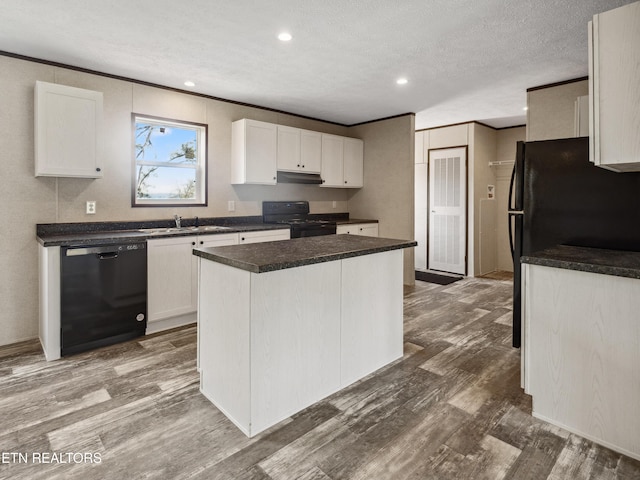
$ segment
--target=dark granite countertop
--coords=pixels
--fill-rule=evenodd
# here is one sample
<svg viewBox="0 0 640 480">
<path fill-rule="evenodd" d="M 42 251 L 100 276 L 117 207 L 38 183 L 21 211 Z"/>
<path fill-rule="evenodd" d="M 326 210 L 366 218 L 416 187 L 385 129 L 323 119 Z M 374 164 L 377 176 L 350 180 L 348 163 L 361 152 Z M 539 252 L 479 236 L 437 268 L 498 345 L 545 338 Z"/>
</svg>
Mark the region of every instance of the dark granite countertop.
<svg viewBox="0 0 640 480">
<path fill-rule="evenodd" d="M 379 223 L 378 220 L 366 219 L 354 219 L 348 218 L 350 219 L 337 219 L 336 222 L 338 225 L 349 224 L 354 224 L 373 223 Z"/>
<path fill-rule="evenodd" d="M 56 246 L 91 245 L 114 243 L 134 243 L 147 240 L 180 236 L 207 235 L 267 230 L 286 229 L 286 226 L 262 223 L 262 217 L 237 217 L 233 219 L 223 218 L 200 219 L 198 229 L 193 224 L 193 219 L 183 219 L 183 228 L 177 230 L 173 221 L 106 222 L 80 223 L 37 224 L 36 233 L 39 243 L 45 247 Z M 225 227 L 222 229 L 211 229 L 211 227 Z"/>
<path fill-rule="evenodd" d="M 559 245 L 525 256 L 521 257 L 521 263 L 581 271 L 616 276 L 640 279 L 640 252 L 619 251 L 594 248 Z"/>
<path fill-rule="evenodd" d="M 365 255 L 393 250 L 414 247 L 418 243 L 414 241 L 350 235 L 327 235 L 322 236 L 299 238 L 289 240 L 198 249 L 193 250 L 194 255 L 210 260 L 255 273 L 261 273 Z"/>
</svg>

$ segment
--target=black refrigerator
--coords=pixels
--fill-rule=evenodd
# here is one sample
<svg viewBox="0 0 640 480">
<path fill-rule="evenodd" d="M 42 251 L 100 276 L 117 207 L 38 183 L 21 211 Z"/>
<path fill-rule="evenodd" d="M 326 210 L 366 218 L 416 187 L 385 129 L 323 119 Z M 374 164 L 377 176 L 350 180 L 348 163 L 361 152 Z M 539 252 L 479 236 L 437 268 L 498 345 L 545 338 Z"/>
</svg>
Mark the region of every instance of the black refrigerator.
<svg viewBox="0 0 640 480">
<path fill-rule="evenodd" d="M 631 251 L 640 251 L 640 173 L 616 173 L 593 165 L 589 160 L 589 137 L 531 142 L 518 142 L 515 164 L 511 179 L 509 198 L 509 234 L 514 267 L 513 320 L 513 347 L 520 347 L 521 337 L 521 270 L 520 257 L 556 245 L 569 245 Z"/>
</svg>

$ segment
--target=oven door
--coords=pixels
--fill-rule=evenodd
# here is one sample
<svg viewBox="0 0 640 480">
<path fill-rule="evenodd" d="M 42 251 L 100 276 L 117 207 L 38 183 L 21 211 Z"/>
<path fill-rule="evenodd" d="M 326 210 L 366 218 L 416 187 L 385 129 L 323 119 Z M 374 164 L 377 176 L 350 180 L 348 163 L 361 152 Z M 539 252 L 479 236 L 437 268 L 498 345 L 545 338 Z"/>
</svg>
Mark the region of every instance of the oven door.
<svg viewBox="0 0 640 480">
<path fill-rule="evenodd" d="M 306 224 L 304 225 L 291 225 L 291 238 L 296 238 L 336 234 L 336 224 Z"/>
</svg>

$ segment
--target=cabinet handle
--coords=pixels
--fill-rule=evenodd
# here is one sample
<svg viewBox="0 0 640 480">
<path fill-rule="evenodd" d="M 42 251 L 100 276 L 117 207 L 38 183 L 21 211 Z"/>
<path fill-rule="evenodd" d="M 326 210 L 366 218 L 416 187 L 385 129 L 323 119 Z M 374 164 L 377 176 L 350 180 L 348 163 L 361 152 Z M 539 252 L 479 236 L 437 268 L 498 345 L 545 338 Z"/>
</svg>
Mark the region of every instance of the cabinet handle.
<svg viewBox="0 0 640 480">
<path fill-rule="evenodd" d="M 305 165 L 302 165 L 302 168 L 305 168 Z"/>
<path fill-rule="evenodd" d="M 344 183 L 347 184 L 347 181 L 345 179 Z"/>
<path fill-rule="evenodd" d="M 300 167 L 300 164 L 297 164 L 297 167 Z"/>
<path fill-rule="evenodd" d="M 242 236 L 241 241 L 244 241 L 245 239 L 245 237 L 243 237 Z"/>
<path fill-rule="evenodd" d="M 196 244 L 196 242 L 192 242 L 192 246 L 195 246 Z"/>
<path fill-rule="evenodd" d="M 101 171 L 101 168 L 100 167 L 96 167 L 96 171 L 99 172 Z"/>
<path fill-rule="evenodd" d="M 202 241 L 198 242 L 201 244 L 199 245 L 203 245 L 204 242 Z"/>
</svg>

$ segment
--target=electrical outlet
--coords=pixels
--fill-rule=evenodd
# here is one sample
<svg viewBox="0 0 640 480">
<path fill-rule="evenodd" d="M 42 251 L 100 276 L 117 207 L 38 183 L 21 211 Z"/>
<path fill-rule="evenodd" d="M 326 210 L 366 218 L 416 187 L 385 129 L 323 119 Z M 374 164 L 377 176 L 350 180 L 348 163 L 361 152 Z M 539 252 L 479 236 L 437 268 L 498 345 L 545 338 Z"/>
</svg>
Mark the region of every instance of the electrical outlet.
<svg viewBox="0 0 640 480">
<path fill-rule="evenodd" d="M 86 214 L 96 214 L 96 201 L 87 201 L 86 204 Z"/>
<path fill-rule="evenodd" d="M 337 203 L 338 202 L 334 201 L 332 203 L 332 208 L 336 209 L 335 208 L 337 207 Z"/>
<path fill-rule="evenodd" d="M 228 202 L 228 211 L 231 212 L 235 211 L 235 201 L 231 200 L 229 201 Z"/>
</svg>

